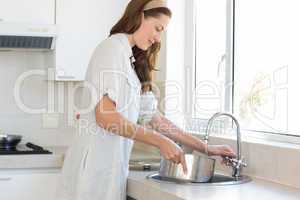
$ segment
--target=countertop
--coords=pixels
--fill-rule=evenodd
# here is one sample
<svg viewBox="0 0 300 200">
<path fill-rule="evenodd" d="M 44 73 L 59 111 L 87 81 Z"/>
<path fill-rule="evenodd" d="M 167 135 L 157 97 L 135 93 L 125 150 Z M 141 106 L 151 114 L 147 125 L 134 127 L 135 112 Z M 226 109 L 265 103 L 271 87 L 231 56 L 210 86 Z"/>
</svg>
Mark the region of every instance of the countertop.
<svg viewBox="0 0 300 200">
<path fill-rule="evenodd" d="M 69 147 L 63 146 L 46 146 L 45 149 L 50 151 L 53 153 L 51 154 L 43 154 L 21 155 L 0 155 L 0 169 L 15 169 L 38 168 L 61 168 L 63 164 L 64 156 L 68 148 Z M 133 161 L 155 161 L 159 162 L 160 158 L 158 155 L 146 153 L 139 151 L 134 151 L 132 154 L 130 159 Z"/>
<path fill-rule="evenodd" d="M 0 155 L 0 169 L 22 169 L 31 168 L 29 169 L 36 168 L 61 168 L 63 164 L 64 156 L 65 153 L 67 149 L 67 147 L 59 146 L 55 147 L 43 147 L 46 149 L 52 152 L 52 154 L 43 154 L 21 155 Z"/>
<path fill-rule="evenodd" d="M 273 199 L 280 200 L 300 200 L 300 189 L 297 189 L 264 180 L 254 178 L 252 182 L 244 184 L 238 185 L 215 186 L 203 185 L 184 185 L 168 183 L 160 183 L 146 178 L 146 176 L 156 171 L 149 172 L 137 171 L 130 171 L 127 188 L 128 188 L 128 195 L 133 198 L 140 200 L 151 200 L 155 199 L 172 200 L 179 200 L 183 199 L 194 200 L 204 199 L 215 200 L 225 199 L 236 200 L 248 200 L 252 199 L 263 200 L 269 200 Z M 27 168 L 31 169 L 36 168 L 61 168 L 63 164 L 64 155 L 68 147 L 44 147 L 54 153 L 50 155 L 16 155 L 0 156 L 0 169 L 22 169 Z M 152 160 L 157 159 L 157 157 L 143 152 L 136 152 L 134 151 L 131 157 L 132 160 L 137 160 L 141 159 L 146 160 Z"/>
<path fill-rule="evenodd" d="M 168 183 L 161 183 L 145 178 L 146 176 L 156 172 L 147 172 L 131 171 L 128 180 L 128 195 L 134 199 L 143 200 L 163 199 L 164 200 L 180 200 L 184 199 L 189 200 L 198 200 L 202 199 L 217 200 L 225 199 L 236 200 L 269 200 L 273 199 L 280 200 L 300 200 L 300 189 L 293 188 L 259 179 L 254 178 L 251 182 L 243 184 L 237 185 L 216 186 L 206 185 L 187 185 Z"/>
</svg>

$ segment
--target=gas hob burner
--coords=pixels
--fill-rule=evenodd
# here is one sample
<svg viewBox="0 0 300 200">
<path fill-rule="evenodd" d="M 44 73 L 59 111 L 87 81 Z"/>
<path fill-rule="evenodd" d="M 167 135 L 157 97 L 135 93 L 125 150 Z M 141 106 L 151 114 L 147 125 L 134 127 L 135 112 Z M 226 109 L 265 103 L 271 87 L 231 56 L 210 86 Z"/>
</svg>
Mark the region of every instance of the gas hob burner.
<svg viewBox="0 0 300 200">
<path fill-rule="evenodd" d="M 0 155 L 16 155 L 29 154 L 27 155 L 34 154 L 51 154 L 53 153 L 37 145 L 31 143 L 27 143 L 25 144 L 20 144 L 16 146 L 13 147 L 9 146 L 1 146 L 0 151 Z"/>
</svg>

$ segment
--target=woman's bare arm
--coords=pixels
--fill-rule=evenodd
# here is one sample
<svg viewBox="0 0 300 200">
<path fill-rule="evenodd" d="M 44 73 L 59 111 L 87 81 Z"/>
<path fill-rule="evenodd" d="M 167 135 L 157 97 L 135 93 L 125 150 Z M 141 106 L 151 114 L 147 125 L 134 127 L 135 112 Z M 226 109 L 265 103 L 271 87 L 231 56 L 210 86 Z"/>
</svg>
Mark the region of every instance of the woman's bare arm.
<svg viewBox="0 0 300 200">
<path fill-rule="evenodd" d="M 151 127 L 158 132 L 159 132 L 173 140 L 201 152 L 205 152 L 207 147 L 207 145 L 199 139 L 192 135 L 185 132 L 161 114 L 157 113 L 152 119 L 150 122 Z"/>
<path fill-rule="evenodd" d="M 117 112 L 115 103 L 107 96 L 104 96 L 101 100 L 96 106 L 95 113 L 97 125 L 115 134 L 141 142 L 154 146 L 160 149 L 161 154 L 167 159 L 171 160 L 177 163 L 181 163 L 185 172 L 187 169 L 185 160 L 184 153 L 180 147 L 171 140 L 154 130 L 147 129 L 134 123 L 130 121 L 124 117 L 118 112 Z"/>
<path fill-rule="evenodd" d="M 155 130 L 159 132 L 173 140 L 191 148 L 198 151 L 211 155 L 230 156 L 234 158 L 235 154 L 231 147 L 230 147 L 226 145 L 208 145 L 204 142 L 198 138 L 189 133 L 185 132 L 161 114 L 158 112 L 152 119 L 150 122 L 150 126 Z"/>
</svg>

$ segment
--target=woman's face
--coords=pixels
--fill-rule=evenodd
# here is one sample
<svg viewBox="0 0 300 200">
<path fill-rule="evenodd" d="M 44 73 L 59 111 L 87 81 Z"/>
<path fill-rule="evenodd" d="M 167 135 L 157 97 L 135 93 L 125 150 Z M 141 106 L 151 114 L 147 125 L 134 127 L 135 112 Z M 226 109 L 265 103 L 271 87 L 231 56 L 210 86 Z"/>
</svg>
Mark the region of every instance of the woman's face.
<svg viewBox="0 0 300 200">
<path fill-rule="evenodd" d="M 146 50 L 153 44 L 161 41 L 161 36 L 162 32 L 166 30 L 168 24 L 170 19 L 171 18 L 166 15 L 162 14 L 157 17 L 149 17 L 145 18 L 143 14 L 142 19 L 141 25 L 139 28 L 133 35 L 134 40 L 137 47 L 143 50 Z"/>
</svg>

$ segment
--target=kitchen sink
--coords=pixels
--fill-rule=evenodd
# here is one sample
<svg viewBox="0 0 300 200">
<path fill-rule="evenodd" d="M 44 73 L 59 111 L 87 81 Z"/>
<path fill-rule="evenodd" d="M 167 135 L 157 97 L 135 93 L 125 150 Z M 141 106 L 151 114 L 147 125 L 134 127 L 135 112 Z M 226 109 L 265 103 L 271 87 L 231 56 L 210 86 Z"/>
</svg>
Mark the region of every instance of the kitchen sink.
<svg viewBox="0 0 300 200">
<path fill-rule="evenodd" d="M 251 179 L 249 176 L 245 176 L 243 175 L 238 178 L 221 174 L 214 174 L 214 175 L 210 181 L 201 183 L 199 182 L 192 182 L 184 180 L 175 179 L 171 178 L 162 177 L 157 173 L 149 175 L 148 174 L 147 178 L 154 181 L 162 183 L 163 182 L 164 183 L 183 184 L 202 185 L 234 185 L 246 183 L 251 181 Z"/>
</svg>

